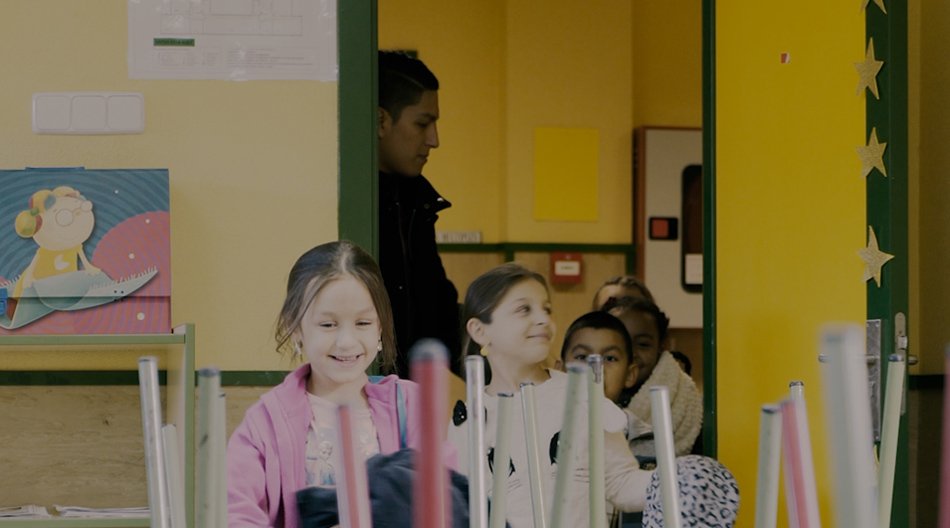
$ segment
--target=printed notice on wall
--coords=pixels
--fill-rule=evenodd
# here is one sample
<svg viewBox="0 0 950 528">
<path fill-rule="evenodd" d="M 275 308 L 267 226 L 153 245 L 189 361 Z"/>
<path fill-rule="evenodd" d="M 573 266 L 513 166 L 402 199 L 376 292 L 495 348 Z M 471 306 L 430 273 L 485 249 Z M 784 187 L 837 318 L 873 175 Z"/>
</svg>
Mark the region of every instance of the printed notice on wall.
<svg viewBox="0 0 950 528">
<path fill-rule="evenodd" d="M 128 0 L 129 76 L 134 79 L 300 80 L 334 81 L 338 78 L 336 35 L 336 0 Z"/>
</svg>

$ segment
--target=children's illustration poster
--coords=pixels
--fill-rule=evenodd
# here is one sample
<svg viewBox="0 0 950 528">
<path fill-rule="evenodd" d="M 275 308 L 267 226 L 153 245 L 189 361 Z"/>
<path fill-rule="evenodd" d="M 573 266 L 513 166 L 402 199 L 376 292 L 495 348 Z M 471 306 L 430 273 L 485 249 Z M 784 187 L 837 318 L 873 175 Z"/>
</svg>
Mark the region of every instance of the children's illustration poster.
<svg viewBox="0 0 950 528">
<path fill-rule="evenodd" d="M 0 170 L 0 334 L 101 334 L 166 333 L 170 331 L 170 232 L 168 170 L 90 170 L 68 168 L 61 169 Z"/>
</svg>

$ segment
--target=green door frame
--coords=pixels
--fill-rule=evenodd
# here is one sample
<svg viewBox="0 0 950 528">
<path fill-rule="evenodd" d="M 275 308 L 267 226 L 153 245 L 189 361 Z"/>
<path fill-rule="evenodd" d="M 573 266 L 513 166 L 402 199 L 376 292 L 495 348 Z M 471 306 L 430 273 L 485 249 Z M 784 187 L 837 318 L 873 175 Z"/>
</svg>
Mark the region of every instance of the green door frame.
<svg viewBox="0 0 950 528">
<path fill-rule="evenodd" d="M 339 71 L 338 94 L 339 165 L 338 182 L 339 195 L 338 210 L 338 238 L 351 240 L 367 250 L 378 260 L 378 178 L 377 113 L 378 102 L 377 83 L 377 0 L 339 0 L 337 4 L 338 56 Z"/>
<path fill-rule="evenodd" d="M 702 33 L 703 49 L 702 65 L 703 71 L 703 271 L 703 386 L 704 410 L 702 434 L 704 455 L 717 459 L 718 453 L 717 393 L 717 355 L 716 344 L 717 318 L 716 307 L 717 293 L 716 270 L 716 165 L 715 161 L 716 145 L 716 96 L 715 85 L 716 79 L 715 56 L 715 0 L 703 0 L 703 29 Z"/>
<path fill-rule="evenodd" d="M 867 224 L 873 227 L 882 251 L 896 256 L 882 268 L 881 288 L 873 281 L 867 281 L 867 320 L 881 320 L 881 380 L 886 379 L 887 357 L 898 352 L 895 343 L 895 317 L 899 312 L 908 317 L 909 265 L 908 222 L 908 84 L 907 2 L 886 2 L 886 14 L 872 2 L 866 7 L 866 39 L 873 39 L 875 58 L 884 62 L 877 77 L 879 100 L 866 90 L 866 140 L 874 127 L 879 141 L 888 143 L 883 156 L 887 177 L 874 170 L 866 178 Z M 901 416 L 890 527 L 901 528 L 909 525 L 909 441 L 908 418 L 906 413 Z M 905 402 L 907 384 L 905 379 Z"/>
</svg>

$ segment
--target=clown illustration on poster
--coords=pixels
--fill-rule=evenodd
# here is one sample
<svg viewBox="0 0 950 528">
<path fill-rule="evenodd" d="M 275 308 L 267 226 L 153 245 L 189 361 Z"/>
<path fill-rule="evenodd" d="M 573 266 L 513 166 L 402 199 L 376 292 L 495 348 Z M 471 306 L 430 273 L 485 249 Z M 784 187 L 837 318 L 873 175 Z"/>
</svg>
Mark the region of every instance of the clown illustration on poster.
<svg viewBox="0 0 950 528">
<path fill-rule="evenodd" d="M 170 242 L 168 174 L 166 170 L 27 169 L 20 171 L 0 171 L 0 289 L 0 334 L 135 333 L 162 333 L 170 330 Z"/>
</svg>

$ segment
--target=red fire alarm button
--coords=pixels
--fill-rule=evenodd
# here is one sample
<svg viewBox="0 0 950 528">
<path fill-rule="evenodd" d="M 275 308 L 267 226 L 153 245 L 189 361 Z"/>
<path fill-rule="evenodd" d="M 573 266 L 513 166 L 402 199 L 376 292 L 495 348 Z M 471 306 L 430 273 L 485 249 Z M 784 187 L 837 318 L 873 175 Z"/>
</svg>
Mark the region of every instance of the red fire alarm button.
<svg viewBox="0 0 950 528">
<path fill-rule="evenodd" d="M 552 283 L 571 284 L 581 282 L 582 274 L 582 255 L 579 253 L 572 253 L 556 252 L 551 254 L 551 272 L 550 274 Z"/>
<path fill-rule="evenodd" d="M 674 217 L 650 217 L 649 222 L 649 238 L 652 240 L 677 240 L 678 234 L 678 218 Z"/>
</svg>

